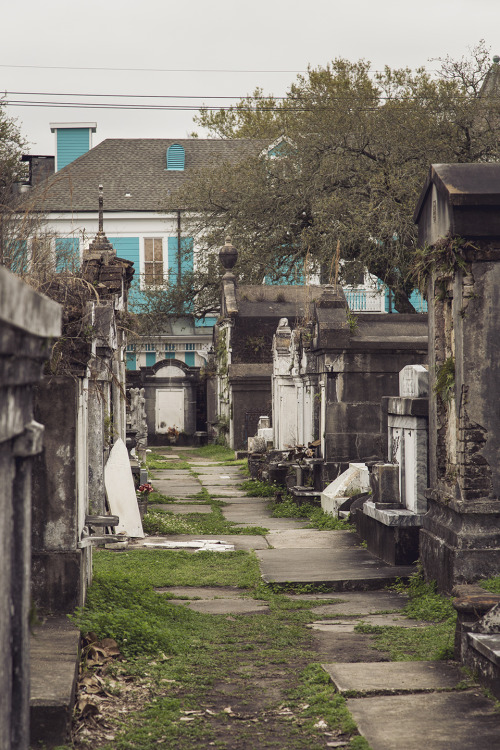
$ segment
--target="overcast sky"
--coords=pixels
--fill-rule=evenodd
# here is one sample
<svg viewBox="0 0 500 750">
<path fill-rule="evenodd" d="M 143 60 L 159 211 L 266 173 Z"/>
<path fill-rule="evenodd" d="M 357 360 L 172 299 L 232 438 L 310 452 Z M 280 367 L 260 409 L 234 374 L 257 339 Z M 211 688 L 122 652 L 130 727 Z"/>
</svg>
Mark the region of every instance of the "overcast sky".
<svg viewBox="0 0 500 750">
<path fill-rule="evenodd" d="M 187 0 L 183 2 L 139 0 L 11 0 L 2 7 L 2 41 L 0 49 L 1 89 L 10 99 L 37 100 L 35 94 L 44 93 L 50 101 L 100 103 L 123 102 L 159 104 L 196 108 L 203 102 L 214 105 L 231 103 L 222 97 L 240 98 L 260 86 L 266 94 L 283 95 L 298 73 L 340 57 L 355 61 L 361 58 L 370 61 L 373 70 L 389 67 L 438 67 L 428 59 L 449 55 L 458 59 L 483 38 L 494 54 L 500 51 L 495 29 L 500 30 L 500 0 L 363 0 L 255 0 L 243 3 L 236 0 Z M 16 117 L 35 154 L 54 154 L 54 136 L 50 133 L 49 122 L 97 122 L 93 145 L 108 137 L 185 137 L 193 130 L 192 111 L 126 111 L 97 108 L 9 106 L 8 113 Z M 192 97 L 167 99 L 113 99 L 110 95 Z"/>
</svg>

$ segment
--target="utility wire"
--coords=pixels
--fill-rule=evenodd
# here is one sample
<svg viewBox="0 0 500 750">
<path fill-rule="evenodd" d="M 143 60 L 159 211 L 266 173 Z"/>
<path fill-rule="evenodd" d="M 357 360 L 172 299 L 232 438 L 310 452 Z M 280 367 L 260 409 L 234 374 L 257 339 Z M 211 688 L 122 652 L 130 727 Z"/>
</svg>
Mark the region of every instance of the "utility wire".
<svg viewBox="0 0 500 750">
<path fill-rule="evenodd" d="M 95 67 L 57 66 L 35 65 L 20 65 L 0 64 L 0 68 L 39 69 L 62 70 L 77 70 L 131 72 L 150 72 L 173 73 L 248 73 L 254 74 L 259 73 L 273 74 L 280 73 L 292 74 L 307 73 L 306 69 L 302 71 L 292 70 L 265 70 L 243 69 L 170 69 L 148 68 L 129 68 L 107 67 Z"/>
<path fill-rule="evenodd" d="M 210 100 L 266 101 L 270 99 L 276 101 L 308 101 L 309 97 L 305 96 L 294 96 L 292 100 L 288 96 L 260 95 L 228 96 L 224 95 L 218 96 L 192 95 L 178 95 L 113 94 L 89 93 L 67 92 L 39 92 L 11 91 L 5 90 L 4 95 L 19 96 L 51 96 L 64 97 L 62 96 L 130 99 L 147 99 Z M 410 97 L 386 96 L 374 93 L 373 97 L 379 100 L 396 101 L 419 101 L 419 97 Z M 329 101 L 352 102 L 362 98 L 355 95 L 333 96 L 329 95 L 328 97 Z M 489 101 L 499 97 L 488 97 Z"/>
</svg>

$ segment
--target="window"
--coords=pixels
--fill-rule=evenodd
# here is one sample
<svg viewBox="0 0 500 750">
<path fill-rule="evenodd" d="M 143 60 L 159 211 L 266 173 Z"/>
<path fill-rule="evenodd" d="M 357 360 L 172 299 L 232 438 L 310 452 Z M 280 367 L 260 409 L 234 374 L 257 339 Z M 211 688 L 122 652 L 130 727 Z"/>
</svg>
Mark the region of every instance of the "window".
<svg viewBox="0 0 500 750">
<path fill-rule="evenodd" d="M 185 152 L 183 147 L 179 144 L 172 144 L 167 150 L 167 170 L 176 171 L 183 171 L 185 166 Z"/>
<path fill-rule="evenodd" d="M 163 250 L 163 243 L 161 238 L 144 238 L 144 257 L 145 261 L 144 266 L 145 271 L 144 276 L 144 280 L 145 286 L 153 286 L 162 285 L 164 281 Z"/>
<path fill-rule="evenodd" d="M 174 359 L 175 357 L 175 345 L 174 343 L 170 344 L 166 343 L 168 344 L 165 344 L 165 359 Z"/>
</svg>

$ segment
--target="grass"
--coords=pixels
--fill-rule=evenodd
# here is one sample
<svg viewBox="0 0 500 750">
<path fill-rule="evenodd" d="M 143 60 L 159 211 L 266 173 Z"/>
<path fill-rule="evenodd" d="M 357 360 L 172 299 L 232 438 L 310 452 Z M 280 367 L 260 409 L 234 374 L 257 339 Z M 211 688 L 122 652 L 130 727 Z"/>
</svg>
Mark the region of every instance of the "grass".
<svg viewBox="0 0 500 750">
<path fill-rule="evenodd" d="M 339 519 L 329 514 L 324 513 L 322 509 L 310 503 L 296 504 L 290 495 L 285 495 L 282 501 L 278 502 L 271 502 L 270 509 L 273 517 L 307 519 L 310 521 L 306 528 L 312 528 L 320 530 L 353 530 L 353 526 L 343 519 Z"/>
<path fill-rule="evenodd" d="M 500 577 L 491 577 L 493 578 L 485 579 L 479 581 L 479 585 L 486 590 L 492 593 L 500 594 Z"/>
<path fill-rule="evenodd" d="M 392 661 L 440 660 L 453 658 L 456 615 L 451 599 L 437 593 L 435 582 L 424 582 L 421 571 L 417 571 L 410 578 L 407 584 L 400 581 L 393 588 L 409 596 L 408 604 L 404 607 L 403 612 L 409 618 L 432 622 L 428 626 L 420 628 L 382 627 L 361 624 L 356 627 L 357 632 L 371 633 L 375 635 L 375 648 L 389 652 Z"/>
<path fill-rule="evenodd" d="M 107 719 L 109 741 L 98 745 L 106 750 L 151 750 L 160 746 L 185 750 L 211 743 L 219 747 L 245 746 L 266 748 L 285 747 L 289 750 L 318 750 L 325 746 L 325 731 L 314 726 L 320 720 L 353 750 L 367 750 L 368 746 L 358 734 L 343 698 L 338 696 L 320 665 L 313 663 L 314 653 L 310 649 L 312 633 L 303 626 L 314 618 L 310 609 L 316 602 L 293 602 L 281 594 L 275 594 L 261 582 L 255 554 L 246 552 L 226 553 L 197 553 L 140 550 L 117 552 L 98 550 L 94 556 L 94 578 L 85 607 L 74 618 L 83 632 L 93 631 L 97 638 L 110 637 L 116 640 L 126 660 L 104 667 L 103 678 L 127 686 L 124 695 L 117 689 L 119 712 Z M 205 615 L 170 603 L 168 597 L 152 590 L 160 586 L 199 586 L 228 585 L 241 587 L 243 593 L 269 601 L 269 613 L 249 616 Z M 279 701 L 271 694 L 263 698 L 262 678 L 280 681 L 284 695 Z M 142 704 L 128 709 L 126 699 L 131 686 L 138 686 L 143 696 Z M 242 707 L 236 717 L 224 711 L 224 707 L 236 703 Z M 231 696 L 218 686 L 232 684 L 236 692 Z"/>
<path fill-rule="evenodd" d="M 273 497 L 280 488 L 274 484 L 260 480 L 251 479 L 242 481 L 241 488 L 248 496 L 255 497 Z"/>
<path fill-rule="evenodd" d="M 345 520 L 344 520 L 323 512 L 322 508 L 314 508 L 309 517 L 310 524 L 309 522 L 308 528 L 315 528 L 319 530 L 341 530 L 354 531 L 354 527 Z"/>
<path fill-rule="evenodd" d="M 255 588 L 260 580 L 258 564 L 255 554 L 239 551 L 233 553 L 201 552 L 194 555 L 185 551 L 145 550 L 122 551 L 118 552 L 103 550 L 96 550 L 94 564 L 95 580 L 106 579 L 135 581 L 140 585 L 146 584 L 152 587 L 183 586 L 234 586 L 244 588 Z"/>
<path fill-rule="evenodd" d="M 225 519 L 220 509 L 213 505 L 211 514 L 204 513 L 176 514 L 168 511 L 158 510 L 150 510 L 145 516 L 143 522 L 144 531 L 149 534 L 156 535 L 187 534 L 206 535 L 231 534 L 254 535 L 266 535 L 269 530 L 263 527 L 257 526 L 240 527 L 236 524 Z"/>
<path fill-rule="evenodd" d="M 227 447 L 214 444 L 211 444 L 197 448 L 189 449 L 189 455 L 195 457 L 208 459 L 216 461 L 235 461 L 235 452 Z"/>
</svg>

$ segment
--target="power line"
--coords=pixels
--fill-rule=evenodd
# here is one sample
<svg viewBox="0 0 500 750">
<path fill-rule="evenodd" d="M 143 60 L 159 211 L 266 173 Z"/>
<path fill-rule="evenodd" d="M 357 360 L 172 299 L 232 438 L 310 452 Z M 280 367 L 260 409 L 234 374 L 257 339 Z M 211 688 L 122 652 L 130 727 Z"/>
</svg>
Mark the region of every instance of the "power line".
<svg viewBox="0 0 500 750">
<path fill-rule="evenodd" d="M 234 96 L 229 96 L 223 95 L 219 96 L 187 95 L 148 95 L 142 94 L 138 95 L 134 94 L 106 94 L 94 93 L 90 94 L 84 93 L 39 92 L 11 91 L 6 90 L 4 95 L 43 96 L 67 96 L 86 97 L 93 96 L 97 97 L 120 98 L 143 98 L 152 99 L 156 98 L 165 99 L 207 99 L 230 100 L 246 99 L 257 100 L 265 100 L 269 99 L 278 100 L 286 100 L 288 97 L 279 97 L 272 95 L 254 96 L 256 95 Z"/>
<path fill-rule="evenodd" d="M 185 73 L 250 73 L 254 74 L 258 73 L 275 74 L 292 74 L 307 73 L 306 69 L 302 71 L 292 70 L 269 70 L 247 69 L 170 69 L 148 68 L 129 68 L 107 67 L 95 67 L 57 66 L 35 65 L 20 65 L 0 64 L 0 68 L 33 69 L 63 70 L 96 71 L 137 72 Z"/>
</svg>

